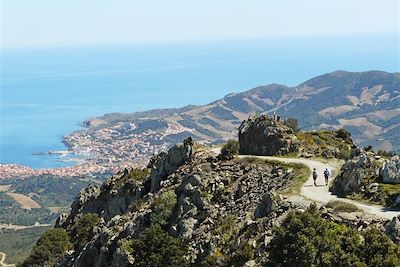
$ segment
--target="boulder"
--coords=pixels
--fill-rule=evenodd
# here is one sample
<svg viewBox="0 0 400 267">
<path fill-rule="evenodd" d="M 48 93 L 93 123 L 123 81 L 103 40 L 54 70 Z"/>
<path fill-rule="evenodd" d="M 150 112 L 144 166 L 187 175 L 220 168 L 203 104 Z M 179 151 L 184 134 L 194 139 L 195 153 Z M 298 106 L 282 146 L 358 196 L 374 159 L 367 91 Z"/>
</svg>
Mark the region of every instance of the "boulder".
<svg viewBox="0 0 400 267">
<path fill-rule="evenodd" d="M 66 213 L 61 213 L 56 220 L 55 225 L 56 229 L 58 227 L 62 227 L 62 225 L 66 222 L 68 218 L 68 214 Z"/>
<path fill-rule="evenodd" d="M 400 217 L 394 217 L 385 227 L 387 235 L 392 239 L 394 243 L 400 244 Z"/>
<path fill-rule="evenodd" d="M 374 171 L 375 167 L 373 164 L 373 158 L 369 155 L 365 153 L 362 153 L 357 156 L 355 156 L 351 159 L 345 162 L 345 163 L 342 167 L 338 176 L 334 181 L 332 189 L 333 192 L 339 194 L 346 194 L 356 192 L 360 192 L 363 182 L 363 180 L 370 176 Z"/>
<path fill-rule="evenodd" d="M 248 120 L 243 121 L 239 129 L 239 133 L 240 153 L 247 155 L 264 155 L 268 156 L 277 155 L 282 155 L 297 151 L 299 146 L 299 142 L 296 136 L 293 132 L 292 129 L 280 122 L 279 117 L 272 117 L 265 115 L 253 115 L 255 116 L 250 116 Z"/>
<path fill-rule="evenodd" d="M 390 159 L 391 160 L 386 160 L 383 164 L 383 165 L 380 171 L 380 175 L 383 182 L 387 183 L 396 184 L 400 184 L 400 156 L 395 156 Z"/>
<path fill-rule="evenodd" d="M 277 198 L 273 193 L 269 192 L 264 195 L 263 196 L 261 201 L 256 209 L 254 213 L 255 218 L 259 218 L 264 217 L 268 214 L 273 210 L 275 209 L 277 205 L 277 201 L 276 200 Z"/>
<path fill-rule="evenodd" d="M 151 170 L 150 178 L 151 180 L 151 192 L 154 192 L 159 189 L 160 183 L 164 179 L 175 171 L 183 164 L 188 161 L 192 153 L 193 141 L 191 137 L 185 139 L 183 145 L 175 145 L 169 149 L 168 153 L 161 153 L 151 159 L 148 166 Z"/>
</svg>

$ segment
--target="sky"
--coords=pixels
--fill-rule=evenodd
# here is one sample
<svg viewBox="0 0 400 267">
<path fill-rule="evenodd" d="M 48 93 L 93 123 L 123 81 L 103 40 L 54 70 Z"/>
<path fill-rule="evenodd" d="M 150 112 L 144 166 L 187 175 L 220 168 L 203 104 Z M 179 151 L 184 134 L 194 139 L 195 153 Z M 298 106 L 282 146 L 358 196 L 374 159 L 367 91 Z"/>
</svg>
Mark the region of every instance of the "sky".
<svg viewBox="0 0 400 267">
<path fill-rule="evenodd" d="M 1 48 L 95 45 L 153 43 L 211 41 L 287 37 L 323 37 L 389 34 L 400 34 L 400 0 L 247 0 L 204 0 L 198 1 L 188 0 L 49 0 L 1 0 Z"/>
</svg>

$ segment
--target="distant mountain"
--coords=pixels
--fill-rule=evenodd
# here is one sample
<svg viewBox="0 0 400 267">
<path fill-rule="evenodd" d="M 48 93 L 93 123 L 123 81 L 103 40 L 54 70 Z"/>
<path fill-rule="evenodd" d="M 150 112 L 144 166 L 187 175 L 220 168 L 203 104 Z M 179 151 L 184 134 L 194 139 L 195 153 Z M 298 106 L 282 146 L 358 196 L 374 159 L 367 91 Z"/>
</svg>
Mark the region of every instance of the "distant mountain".
<svg viewBox="0 0 400 267">
<path fill-rule="evenodd" d="M 230 138 L 236 137 L 238 125 L 251 114 L 257 113 L 278 114 L 284 117 L 294 117 L 298 119 L 302 130 L 308 130 L 326 128 L 336 128 L 345 127 L 352 133 L 352 137 L 359 146 L 373 145 L 375 149 L 395 150 L 400 151 L 400 73 L 389 73 L 381 71 L 353 72 L 336 71 L 319 76 L 293 87 L 277 84 L 273 84 L 257 87 L 246 92 L 230 94 L 221 99 L 202 106 L 189 106 L 178 109 L 163 109 L 127 114 L 114 113 L 91 119 L 84 123 L 92 129 L 96 129 L 127 122 L 135 123 L 138 127 L 135 131 L 145 131 L 151 128 L 155 130 L 163 128 L 167 125 L 176 125 L 186 128 L 187 132 L 165 136 L 164 141 L 174 143 L 189 135 L 209 143 L 218 143 Z"/>
</svg>

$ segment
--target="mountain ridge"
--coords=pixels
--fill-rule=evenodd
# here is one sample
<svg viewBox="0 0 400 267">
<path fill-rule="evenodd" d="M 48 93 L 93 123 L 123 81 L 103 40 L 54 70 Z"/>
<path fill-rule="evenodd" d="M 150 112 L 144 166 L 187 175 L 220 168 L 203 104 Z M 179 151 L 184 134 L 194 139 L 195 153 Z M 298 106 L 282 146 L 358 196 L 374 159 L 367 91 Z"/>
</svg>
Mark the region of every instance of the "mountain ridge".
<svg viewBox="0 0 400 267">
<path fill-rule="evenodd" d="M 208 104 L 195 106 L 189 105 L 181 108 L 163 109 L 156 109 L 142 112 L 126 113 L 112 113 L 90 119 L 84 122 L 87 129 L 73 133 L 74 138 L 65 137 L 67 146 L 76 152 L 82 147 L 80 140 L 93 140 L 100 144 L 105 144 L 104 140 L 98 137 L 100 131 L 106 128 L 119 133 L 117 137 L 122 140 L 137 139 L 138 143 L 132 148 L 140 158 L 141 154 L 147 159 L 154 154 L 190 136 L 199 141 L 210 144 L 219 144 L 236 137 L 236 130 L 241 122 L 253 114 L 278 114 L 284 118 L 293 117 L 298 119 L 300 127 L 304 130 L 331 129 L 347 128 L 351 132 L 353 139 L 358 146 L 366 146 L 371 145 L 376 149 L 400 151 L 400 73 L 390 73 L 381 71 L 350 72 L 341 70 L 337 70 L 310 79 L 296 86 L 292 87 L 275 83 L 263 86 L 259 86 L 243 92 L 229 94 Z M 110 145 L 106 148 L 114 152 L 114 147 Z M 96 151 L 98 157 L 108 157 Z M 124 160 L 123 156 L 117 157 L 118 160 Z M 148 148 L 143 148 L 143 144 L 148 144 Z M 85 146 L 90 153 L 90 145 Z M 142 134 L 138 136 L 130 132 Z M 154 137 L 154 131 L 159 135 Z"/>
</svg>

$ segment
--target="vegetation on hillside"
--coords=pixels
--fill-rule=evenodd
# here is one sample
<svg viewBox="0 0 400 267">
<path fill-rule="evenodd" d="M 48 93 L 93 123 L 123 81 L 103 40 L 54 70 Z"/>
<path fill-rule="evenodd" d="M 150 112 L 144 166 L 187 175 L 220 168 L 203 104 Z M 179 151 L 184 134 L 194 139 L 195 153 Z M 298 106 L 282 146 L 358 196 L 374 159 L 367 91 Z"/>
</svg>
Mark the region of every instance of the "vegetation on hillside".
<svg viewBox="0 0 400 267">
<path fill-rule="evenodd" d="M 354 148 L 350 133 L 344 129 L 340 129 L 336 131 L 330 130 L 322 130 L 310 132 L 300 132 L 296 134 L 298 138 L 302 143 L 305 151 L 310 151 L 317 156 L 321 156 L 327 158 L 332 158 L 334 157 L 342 159 L 349 159 L 351 153 L 351 149 Z"/>
<path fill-rule="evenodd" d="M 49 230 L 41 236 L 36 245 L 27 259 L 18 266 L 21 267 L 43 267 L 52 266 L 58 262 L 67 250 L 71 249 L 72 245 L 70 241 L 70 237 L 66 230 L 61 228 L 56 228 Z"/>
<path fill-rule="evenodd" d="M 29 256 L 30 251 L 34 246 L 37 241 L 41 236 L 45 232 L 53 226 L 47 226 L 45 227 L 37 227 L 18 230 L 2 230 L 0 233 L 0 251 L 6 253 L 6 263 L 17 263 L 22 261 Z"/>
<path fill-rule="evenodd" d="M 31 194 L 33 200 L 37 201 L 42 207 L 68 207 L 80 190 L 85 187 L 90 183 L 88 180 L 84 180 L 77 178 L 66 178 L 49 175 L 41 175 L 25 179 L 17 179 L 6 182 L 11 185 L 10 190 L 13 190 L 14 192 L 26 195 Z"/>
<path fill-rule="evenodd" d="M 11 224 L 31 226 L 38 222 L 42 224 L 51 223 L 57 216 L 57 214 L 54 214 L 47 208 L 23 209 L 14 199 L 3 192 L 0 192 L 0 223 L 5 224 Z"/>
<path fill-rule="evenodd" d="M 269 246 L 270 257 L 267 266 L 361 266 L 378 267 L 383 266 L 392 267 L 399 266 L 400 262 L 400 246 L 395 244 L 382 232 L 373 228 L 365 231 L 360 234 L 355 230 L 343 225 L 328 221 L 322 218 L 315 205 L 311 205 L 307 211 L 303 212 L 296 211 L 289 214 L 280 227 L 276 228 L 274 237 Z"/>
<path fill-rule="evenodd" d="M 238 141 L 234 140 L 229 140 L 227 143 L 222 146 L 219 158 L 223 160 L 228 160 L 232 159 L 237 155 L 239 154 L 240 146 Z"/>
<path fill-rule="evenodd" d="M 84 246 L 93 236 L 93 228 L 99 224 L 101 220 L 99 215 L 90 213 L 86 213 L 72 225 L 70 229 L 66 230 L 62 228 L 55 228 L 49 230 L 42 235 L 28 257 L 20 265 L 20 267 L 35 267 L 52 266 L 59 261 L 67 250 L 72 249 L 78 251 L 82 250 Z"/>
<path fill-rule="evenodd" d="M 83 248 L 88 241 L 90 241 L 93 236 L 93 231 L 94 227 L 98 225 L 101 221 L 101 219 L 99 215 L 92 213 L 87 213 L 80 218 L 74 223 L 69 231 L 69 234 L 73 243 L 74 250 L 78 251 L 83 249 Z"/>
<path fill-rule="evenodd" d="M 300 128 L 298 122 L 299 121 L 295 118 L 290 118 L 292 117 L 288 118 L 282 123 L 292 129 L 294 133 L 299 133 L 301 129 Z"/>
<path fill-rule="evenodd" d="M 140 183 L 141 183 L 148 177 L 150 173 L 150 169 L 146 168 L 142 169 L 138 168 L 133 168 L 133 169 L 129 171 L 125 170 L 125 173 L 117 180 L 115 185 L 114 187 L 115 189 L 119 188 L 124 185 L 128 182 L 130 181 L 134 181 Z"/>
<path fill-rule="evenodd" d="M 168 222 L 168 220 L 171 215 L 173 209 L 177 202 L 177 197 L 175 193 L 171 190 L 172 191 L 167 191 L 163 193 L 157 198 L 154 201 L 153 207 L 153 211 L 150 217 L 150 219 L 151 223 L 155 224 L 166 225 Z"/>
<path fill-rule="evenodd" d="M 361 211 L 356 205 L 346 202 L 338 200 L 330 200 L 326 206 L 326 207 L 331 208 L 333 211 L 338 212 L 354 212 Z"/>
<path fill-rule="evenodd" d="M 133 239 L 125 240 L 121 245 L 122 249 L 132 254 L 135 259 L 133 266 L 138 267 L 146 267 L 150 266 L 157 267 L 172 267 L 179 266 L 183 267 L 188 266 L 188 263 L 184 256 L 187 254 L 187 248 L 181 239 L 173 237 L 164 230 L 162 228 L 160 224 L 153 224 L 141 233 L 138 239 Z"/>
</svg>

